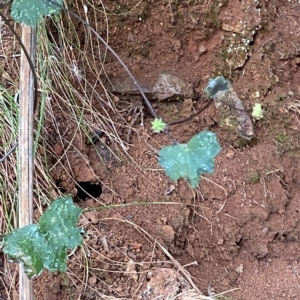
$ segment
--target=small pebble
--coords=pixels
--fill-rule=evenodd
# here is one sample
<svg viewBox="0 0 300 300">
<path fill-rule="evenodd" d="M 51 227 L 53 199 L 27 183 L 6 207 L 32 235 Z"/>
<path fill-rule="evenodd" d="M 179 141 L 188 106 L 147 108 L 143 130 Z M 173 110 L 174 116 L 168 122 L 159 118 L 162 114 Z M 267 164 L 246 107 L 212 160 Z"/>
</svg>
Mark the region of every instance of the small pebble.
<svg viewBox="0 0 300 300">
<path fill-rule="evenodd" d="M 53 147 L 53 149 L 54 151 L 57 156 L 61 156 L 63 152 L 63 146 L 60 144 L 55 144 Z"/>
<path fill-rule="evenodd" d="M 223 245 L 224 244 L 224 240 L 222 239 L 221 239 L 216 243 L 219 245 Z"/>
<path fill-rule="evenodd" d="M 95 286 L 97 282 L 97 278 L 95 277 L 90 277 L 88 280 L 89 285 L 92 287 L 94 287 Z"/>
<path fill-rule="evenodd" d="M 236 270 L 236 273 L 241 274 L 243 273 L 243 264 L 241 264 L 236 268 L 235 272 Z"/>
<path fill-rule="evenodd" d="M 230 150 L 227 151 L 226 156 L 228 159 L 233 159 L 235 155 L 235 152 L 234 151 L 230 149 Z"/>
</svg>

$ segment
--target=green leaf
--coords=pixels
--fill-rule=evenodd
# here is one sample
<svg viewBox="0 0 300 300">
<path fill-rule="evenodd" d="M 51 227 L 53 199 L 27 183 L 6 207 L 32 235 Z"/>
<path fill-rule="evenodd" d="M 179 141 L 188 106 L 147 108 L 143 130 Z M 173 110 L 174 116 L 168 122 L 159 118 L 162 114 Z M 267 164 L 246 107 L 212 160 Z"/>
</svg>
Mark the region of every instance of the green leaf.
<svg viewBox="0 0 300 300">
<path fill-rule="evenodd" d="M 25 272 L 27 273 L 30 278 L 39 273 L 43 270 L 43 258 L 40 254 L 43 250 L 43 245 L 45 245 L 45 241 L 43 236 L 40 233 L 36 224 L 31 224 L 33 225 L 28 225 L 22 228 L 17 229 L 10 234 L 5 237 L 3 243 L 4 245 L 3 252 L 8 255 L 9 261 L 15 262 L 17 263 L 22 262 L 25 268 Z"/>
<path fill-rule="evenodd" d="M 197 187 L 201 173 L 212 173 L 214 170 L 214 157 L 220 152 L 221 148 L 216 138 L 215 133 L 208 131 L 203 131 L 195 136 L 186 144 L 179 144 L 166 147 L 159 151 L 159 157 L 158 162 L 165 170 L 168 177 L 172 180 L 176 180 L 180 178 L 185 178 L 192 187 Z"/>
<path fill-rule="evenodd" d="M 67 268 L 66 264 L 67 258 L 67 249 L 76 249 L 83 241 L 80 229 L 75 226 L 82 210 L 73 204 L 71 196 L 59 198 L 54 201 L 49 208 L 40 219 L 38 224 L 32 224 L 16 230 L 4 237 L 3 244 L 3 252 L 7 254 L 10 260 L 17 263 L 23 263 L 25 271 L 30 279 L 39 274 L 45 267 L 50 271 L 56 271 L 65 272 Z"/>
<path fill-rule="evenodd" d="M 262 105 L 258 103 L 255 103 L 253 107 L 252 116 L 254 119 L 259 120 L 263 118 L 263 114 Z"/>
<path fill-rule="evenodd" d="M 32 27 L 36 26 L 38 22 L 42 19 L 43 15 L 48 16 L 55 13 L 60 13 L 61 7 L 53 4 L 46 0 L 14 0 L 11 9 L 11 15 L 16 22 L 23 23 Z M 63 1 L 62 0 L 50 0 L 55 2 L 62 7 Z"/>
<path fill-rule="evenodd" d="M 152 127 L 150 128 L 156 133 L 158 133 L 162 131 L 166 128 L 166 123 L 163 122 L 161 118 L 160 119 L 156 118 L 151 122 Z"/>
</svg>

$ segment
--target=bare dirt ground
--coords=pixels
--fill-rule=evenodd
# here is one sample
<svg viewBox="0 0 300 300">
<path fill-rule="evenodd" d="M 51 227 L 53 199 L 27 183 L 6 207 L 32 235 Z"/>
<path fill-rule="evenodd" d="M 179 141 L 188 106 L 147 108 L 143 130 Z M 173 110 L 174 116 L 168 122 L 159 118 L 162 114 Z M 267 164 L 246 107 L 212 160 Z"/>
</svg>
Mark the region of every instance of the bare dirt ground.
<svg viewBox="0 0 300 300">
<path fill-rule="evenodd" d="M 201 93 L 210 77 L 221 74 L 228 78 L 250 112 L 253 103 L 263 103 L 264 118 L 255 123 L 257 141 L 252 145 L 242 146 L 236 143 L 236 132 L 220 126 L 216 109 L 212 106 L 197 117 L 187 123 L 171 127 L 170 131 L 179 142 L 186 142 L 195 134 L 207 128 L 217 134 L 222 150 L 216 160 L 215 172 L 202 178 L 199 187 L 194 191 L 181 179 L 175 184 L 169 181 L 157 164 L 157 158 L 147 143 L 157 148 L 171 143 L 164 135 L 152 133 L 150 129 L 151 115 L 143 108 L 143 120 L 135 115 L 141 110 L 124 111 L 124 116 L 134 129 L 130 134 L 125 130 L 119 134 L 130 142 L 128 152 L 136 164 L 129 160 L 106 157 L 106 170 L 93 149 L 78 136 L 72 141 L 87 160 L 78 159 L 75 152 L 63 153 L 64 146 L 53 139 L 51 145 L 60 161 L 52 171 L 53 178 L 66 193 L 76 194 L 76 185 L 65 176 L 62 166 L 70 163 L 75 179 L 79 182 L 95 183 L 95 173 L 102 179 L 102 194 L 96 199 L 106 204 L 124 204 L 128 206 L 85 213 L 79 221 L 86 232 L 85 246 L 70 258 L 67 275 L 44 273 L 34 281 L 36 299 L 101 299 L 105 296 L 155 299 L 141 294 L 149 280 L 147 271 L 170 267 L 170 260 L 154 241 L 160 243 L 191 275 L 198 288 L 204 293 L 212 286 L 217 293 L 234 289 L 226 295 L 229 299 L 253 300 L 300 299 L 299 265 L 300 261 L 300 169 L 299 165 L 300 95 L 299 83 L 300 75 L 300 4 L 296 1 L 232 0 L 188 1 L 120 1 L 107 2 L 110 44 L 126 63 L 138 79 L 151 85 L 161 72 L 171 72 L 191 84 Z M 200 100 L 187 99 L 183 101 L 169 100 L 154 102 L 155 109 L 169 121 L 185 118 L 203 105 Z M 108 53 L 105 65 L 105 71 L 115 78 L 126 75 L 113 57 Z M 115 99 L 122 110 L 122 101 L 133 102 L 132 107 L 141 107 L 140 96 L 117 95 Z M 66 131 L 65 140 L 71 139 L 74 125 L 61 114 L 61 131 Z M 84 208 L 98 206 L 98 201 L 87 198 L 76 202 Z M 127 205 L 134 202 L 168 202 L 173 204 Z M 87 258 L 88 268 L 83 268 L 81 261 Z M 141 229 L 150 234 L 154 240 L 150 239 Z M 103 24 L 99 17 L 98 29 Z M 162 280 L 164 276 L 152 274 Z"/>
</svg>

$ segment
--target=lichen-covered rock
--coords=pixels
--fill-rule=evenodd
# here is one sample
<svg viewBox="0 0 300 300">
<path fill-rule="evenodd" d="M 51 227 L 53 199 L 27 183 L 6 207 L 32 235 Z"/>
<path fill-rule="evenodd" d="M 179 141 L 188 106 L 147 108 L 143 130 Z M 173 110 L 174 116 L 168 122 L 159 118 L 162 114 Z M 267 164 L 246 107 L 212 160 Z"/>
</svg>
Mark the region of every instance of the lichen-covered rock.
<svg viewBox="0 0 300 300">
<path fill-rule="evenodd" d="M 213 99 L 216 107 L 218 109 L 219 121 L 220 126 L 236 130 L 239 136 L 246 139 L 252 139 L 255 135 L 252 121 L 250 117 L 246 112 L 243 105 L 242 101 L 232 87 L 229 81 L 222 76 L 210 79 L 208 85 L 205 90 L 206 94 Z"/>
<path fill-rule="evenodd" d="M 186 82 L 179 77 L 171 73 L 167 72 L 164 72 L 159 74 L 153 86 L 144 83 L 138 82 L 143 91 L 149 99 L 163 100 L 170 98 L 174 96 L 181 96 L 185 98 L 194 98 L 198 96 L 194 89 L 192 85 Z M 104 84 L 108 91 L 115 93 L 136 95 L 141 93 L 134 82 L 131 78 L 111 78 L 108 83 Z"/>
<path fill-rule="evenodd" d="M 223 60 L 226 62 L 231 69 L 237 69 L 243 67 L 249 55 L 250 44 L 253 40 L 254 36 L 261 27 L 261 23 L 262 21 L 259 0 L 245 0 L 241 1 L 237 0 L 235 1 L 230 1 L 227 8 L 221 17 L 222 21 L 222 28 L 227 34 L 224 35 L 222 51 L 221 55 Z M 234 16 L 230 6 L 234 6 Z"/>
</svg>

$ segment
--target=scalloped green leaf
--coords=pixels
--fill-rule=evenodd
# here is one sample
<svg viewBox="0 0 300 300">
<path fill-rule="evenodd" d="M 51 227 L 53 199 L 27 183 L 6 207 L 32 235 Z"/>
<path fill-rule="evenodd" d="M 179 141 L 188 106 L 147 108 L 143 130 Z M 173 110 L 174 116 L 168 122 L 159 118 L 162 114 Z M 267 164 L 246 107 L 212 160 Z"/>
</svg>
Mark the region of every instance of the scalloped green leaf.
<svg viewBox="0 0 300 300">
<path fill-rule="evenodd" d="M 25 24 L 33 27 L 37 25 L 37 23 L 41 20 L 44 15 L 48 16 L 52 14 L 59 13 L 61 9 L 63 2 L 62 0 L 50 0 L 56 2 L 59 6 L 56 5 L 46 0 L 14 0 L 11 9 L 11 15 L 15 21 L 21 23 L 25 23 Z"/>
<path fill-rule="evenodd" d="M 263 118 L 263 114 L 262 105 L 259 103 L 255 103 L 253 106 L 252 116 L 255 120 L 259 120 Z"/>
<path fill-rule="evenodd" d="M 166 128 L 167 124 L 164 122 L 163 122 L 161 118 L 155 118 L 151 123 L 152 127 L 150 128 L 156 133 L 158 133 L 162 131 Z"/>
<path fill-rule="evenodd" d="M 22 228 L 17 229 L 5 237 L 3 243 L 4 245 L 3 252 L 8 255 L 9 261 L 19 263 L 19 262 L 23 263 L 26 272 L 29 278 L 31 278 L 35 275 L 38 275 L 43 269 L 43 258 L 41 254 L 39 254 L 43 252 L 43 248 L 46 243 L 43 236 L 40 233 L 36 224 L 32 224 L 26 226 Z"/>
<path fill-rule="evenodd" d="M 18 263 L 22 263 L 29 278 L 39 275 L 42 271 L 45 268 L 52 272 L 55 271 L 65 272 L 67 268 L 67 249 L 75 249 L 81 244 L 83 240 L 80 229 L 76 227 L 78 216 L 82 213 L 81 209 L 74 205 L 71 196 L 66 197 L 61 197 L 55 200 L 40 219 L 38 224 L 33 224 L 17 229 L 3 238 L 3 252 L 8 255 L 9 260 Z"/>
<path fill-rule="evenodd" d="M 192 187 L 197 187 L 202 173 L 212 173 L 214 170 L 214 157 L 222 150 L 217 140 L 215 133 L 208 131 L 204 131 L 191 138 L 191 140 L 186 144 L 179 144 L 165 147 L 159 151 L 159 155 L 158 162 L 165 170 L 168 177 L 172 180 L 176 180 L 180 178 L 185 178 Z"/>
</svg>

